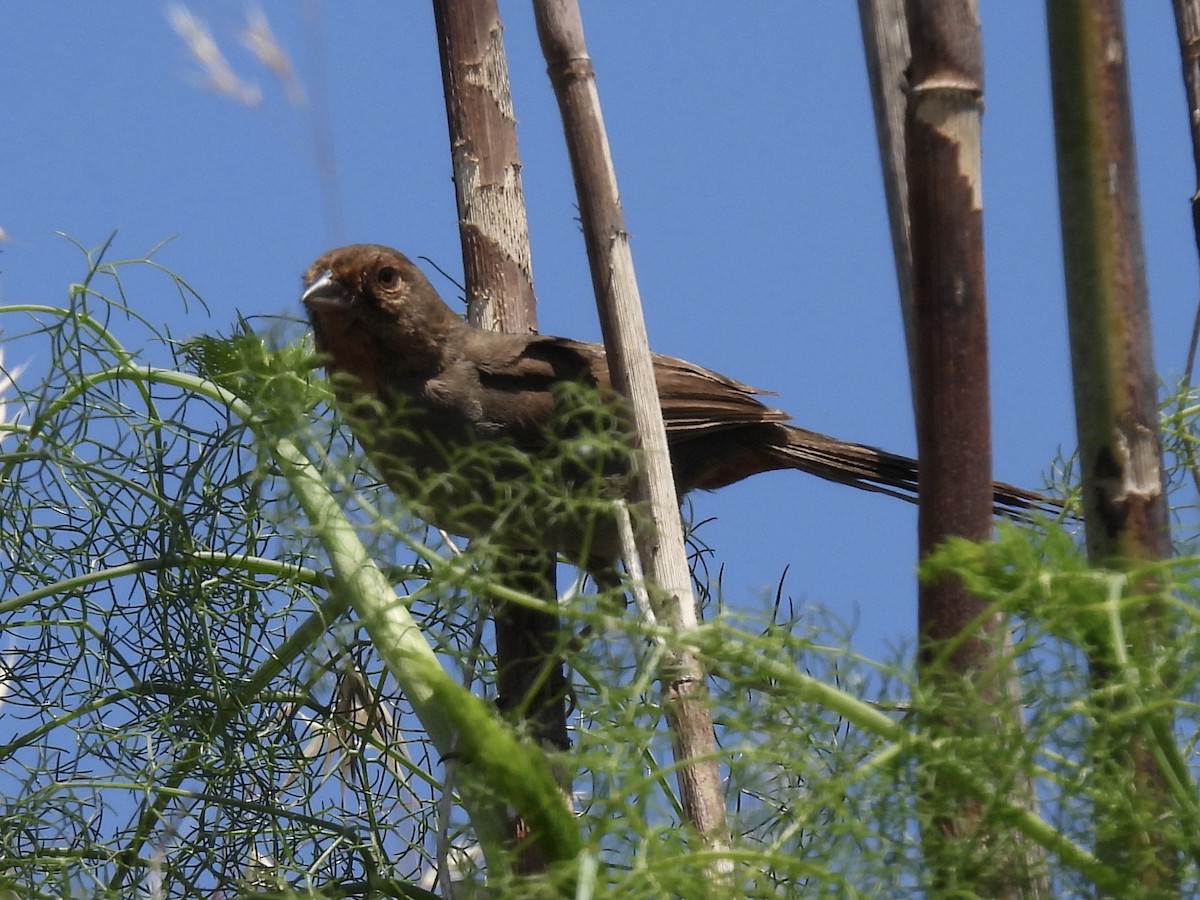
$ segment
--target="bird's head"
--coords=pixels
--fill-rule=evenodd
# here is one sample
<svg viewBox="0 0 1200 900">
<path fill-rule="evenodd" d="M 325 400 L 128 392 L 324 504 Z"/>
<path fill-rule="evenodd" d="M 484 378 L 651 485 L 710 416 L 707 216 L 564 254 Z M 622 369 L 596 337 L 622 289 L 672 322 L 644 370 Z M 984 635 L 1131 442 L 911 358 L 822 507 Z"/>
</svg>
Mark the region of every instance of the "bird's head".
<svg viewBox="0 0 1200 900">
<path fill-rule="evenodd" d="M 402 253 L 380 245 L 357 244 L 331 250 L 317 258 L 303 275 L 304 288 L 300 298 L 307 310 L 318 348 L 330 357 L 330 368 L 354 373 L 368 363 L 399 372 L 415 372 L 439 365 L 448 337 L 463 323 L 444 303 L 422 272 Z"/>
</svg>

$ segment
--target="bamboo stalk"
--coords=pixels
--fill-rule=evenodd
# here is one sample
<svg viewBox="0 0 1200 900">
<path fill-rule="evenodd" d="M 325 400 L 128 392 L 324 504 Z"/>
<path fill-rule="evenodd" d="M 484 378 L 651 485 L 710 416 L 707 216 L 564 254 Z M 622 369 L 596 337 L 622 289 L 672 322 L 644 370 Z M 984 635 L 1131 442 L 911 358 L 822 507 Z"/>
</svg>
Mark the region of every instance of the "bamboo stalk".
<svg viewBox="0 0 1200 900">
<path fill-rule="evenodd" d="M 514 115 L 497 0 L 434 0 L 433 5 L 438 36 L 470 321 L 481 328 L 512 333 L 533 333 L 537 330 L 528 229 L 520 173 Z"/>
<path fill-rule="evenodd" d="M 530 251 L 513 110 L 497 0 L 434 0 L 468 301 L 468 318 L 479 327 L 513 333 L 536 332 L 536 304 L 532 284 Z M 535 739 L 547 750 L 561 750 L 569 746 L 566 721 L 566 685 L 561 624 L 558 616 L 501 601 L 493 610 L 496 643 L 498 702 L 502 708 L 523 718 Z M 552 555 L 527 552 L 501 562 L 505 584 L 531 594 L 555 597 L 555 560 Z M 516 869 L 521 875 L 545 871 L 545 859 L 521 818 L 510 820 L 510 843 L 517 850 Z M 571 785 L 565 766 L 555 772 L 565 793 Z"/>
<path fill-rule="evenodd" d="M 984 282 L 981 169 L 982 52 L 975 0 L 908 0 L 906 16 L 912 53 L 904 134 L 912 259 L 914 389 L 920 474 L 919 553 L 925 557 L 952 536 L 984 541 L 991 536 L 991 458 L 986 303 Z M 926 694 L 936 698 L 936 707 L 926 712 L 922 726 L 933 733 L 967 737 L 997 733 L 1017 737 L 1021 728 L 1011 663 L 1006 657 L 1005 623 L 951 575 L 922 582 L 918 591 L 919 677 Z M 931 785 L 923 797 L 922 836 L 930 882 L 936 891 L 967 889 L 991 897 L 1038 897 L 1043 885 L 1040 855 L 1014 832 L 985 821 L 979 797 L 960 795 L 933 765 Z M 1032 797 L 1017 800 L 1032 806 Z"/>
<path fill-rule="evenodd" d="M 1174 0 L 1173 4 L 1179 41 L 1184 85 L 1188 108 L 1188 120 L 1193 150 L 1193 158 L 1197 187 L 1190 198 L 1194 240 L 1200 258 L 1200 0 Z M 1198 300 L 1183 373 L 1185 387 L 1190 388 L 1193 379 L 1196 355 L 1200 339 L 1200 300 Z M 1200 495 L 1200 462 L 1190 441 L 1184 443 L 1185 462 Z M 1187 404 L 1188 396 L 1182 402 Z"/>
<path fill-rule="evenodd" d="M 646 506 L 650 522 L 638 517 L 637 539 L 644 571 L 648 574 L 658 622 L 680 631 L 696 626 L 695 610 L 665 432 L 629 244 L 601 112 L 592 63 L 587 53 L 579 9 L 575 0 L 533 0 L 538 33 L 561 114 L 576 188 L 594 288 L 613 384 L 629 401 L 645 468 L 634 481 L 633 498 Z M 690 652 L 675 650 L 668 653 L 661 672 L 664 711 L 671 730 L 683 808 L 709 851 L 719 854 L 729 847 L 723 793 L 715 759 L 715 741 L 701 661 Z M 721 873 L 729 870 L 723 858 L 713 868 Z"/>
<path fill-rule="evenodd" d="M 1197 188 L 1191 196 L 1191 204 L 1194 234 L 1198 255 L 1200 255 L 1200 0 L 1173 0 L 1178 39 L 1180 47 L 1183 79 L 1188 107 L 1188 121 L 1193 149 L 1193 160 L 1196 173 Z M 1194 335 L 1185 372 L 1190 376 L 1194 360 L 1196 340 Z"/>
<path fill-rule="evenodd" d="M 911 245 L 904 131 L 907 102 L 905 73 L 911 54 L 903 0 L 858 0 L 859 16 L 873 106 L 901 310 L 909 362 L 910 381 L 914 388 L 913 402 L 915 407 L 916 342 L 913 317 Z"/>
<path fill-rule="evenodd" d="M 1070 342 L 1088 555 L 1095 565 L 1125 567 L 1140 561 L 1166 559 L 1171 553 L 1149 327 L 1148 294 L 1143 259 L 1122 13 L 1119 0 L 1046 0 Z M 1114 796 L 1110 804 L 1096 804 L 1097 852 L 1142 891 L 1173 893 L 1179 886 L 1178 858 L 1159 824 L 1174 815 L 1161 771 L 1146 738 L 1148 728 L 1171 734 L 1173 713 L 1161 709 L 1135 716 L 1123 699 L 1128 665 L 1136 668 L 1138 680 L 1162 678 L 1156 658 L 1169 629 L 1165 604 L 1149 602 L 1123 615 L 1120 644 L 1097 641 L 1087 650 L 1097 712 L 1093 736 L 1096 770 Z M 1155 584 L 1134 585 L 1139 594 L 1154 595 Z"/>
<path fill-rule="evenodd" d="M 859 11 L 869 82 L 871 89 L 899 291 L 913 391 L 914 412 L 917 408 L 918 341 L 916 331 L 913 286 L 910 211 L 905 125 L 908 106 L 907 73 L 911 51 L 903 0 L 859 0 Z M 1013 872 L 1025 875 L 1019 887 L 1024 896 L 1040 896 L 1048 891 L 1046 877 L 1035 874 L 1044 870 L 1044 856 L 1032 842 L 1014 832 L 1008 836 L 1015 842 L 1012 852 L 1019 859 L 1006 861 L 1003 866 Z M 1003 632 L 997 668 L 1003 668 L 1004 691 L 1008 698 L 1006 713 L 1019 728 L 1022 720 L 1018 676 L 1010 663 L 1006 663 L 1011 643 Z M 1017 778 L 1013 801 L 1033 812 L 1037 809 L 1036 795 L 1029 778 Z"/>
<path fill-rule="evenodd" d="M 1190 197 L 1194 237 L 1200 257 L 1200 0 L 1174 0 L 1173 4 L 1181 54 L 1182 72 L 1188 107 L 1188 120 L 1193 149 L 1193 161 L 1196 172 L 1197 188 Z M 1190 383 L 1193 375 L 1198 343 L 1200 339 L 1200 304 L 1198 302 L 1184 370 L 1184 378 Z M 1200 488 L 1200 476 L 1194 459 L 1189 461 L 1193 477 Z"/>
</svg>

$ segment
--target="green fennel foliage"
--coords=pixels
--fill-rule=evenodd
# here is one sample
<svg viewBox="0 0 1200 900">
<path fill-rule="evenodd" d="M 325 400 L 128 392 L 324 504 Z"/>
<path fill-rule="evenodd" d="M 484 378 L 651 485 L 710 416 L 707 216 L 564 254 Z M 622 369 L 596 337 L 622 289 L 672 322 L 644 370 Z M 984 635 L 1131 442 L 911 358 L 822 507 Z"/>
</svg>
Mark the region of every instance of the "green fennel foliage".
<svg viewBox="0 0 1200 900">
<path fill-rule="evenodd" d="M 721 589 L 719 559 L 706 549 L 697 555 L 705 621 L 691 633 L 673 634 L 643 622 L 615 596 L 584 593 L 563 600 L 564 646 L 572 671 L 571 751 L 552 762 L 574 775 L 569 806 L 547 790 L 545 759 L 495 713 L 493 659 L 482 620 L 497 600 L 544 607 L 489 577 L 504 548 L 485 540 L 464 548 L 421 526 L 407 500 L 384 488 L 349 439 L 300 322 L 240 320 L 223 336 L 172 337 L 140 317 L 166 289 L 192 301 L 185 284 L 148 258 L 110 264 L 106 247 L 87 255 L 85 274 L 63 306 L 20 304 L 0 309 L 9 360 L 31 361 L 11 401 L 23 412 L 0 441 L 0 704 L 0 885 L 24 896 L 441 896 L 433 871 L 450 867 L 458 896 L 495 896 L 688 897 L 869 897 L 921 892 L 918 798 L 933 767 L 981 801 L 982 815 L 1045 848 L 1044 872 L 1057 896 L 1084 895 L 1112 875 L 1091 853 L 1096 807 L 1120 800 L 1097 773 L 1094 751 L 1106 728 L 1150 727 L 1139 711 L 1173 707 L 1177 732 L 1153 735 L 1179 811 L 1167 829 L 1196 887 L 1196 558 L 1183 555 L 1152 573 L 1178 620 L 1177 637 L 1153 669 L 1127 671 L 1127 721 L 1104 722 L 1087 676 L 1084 652 L 1108 646 L 1119 663 L 1121 616 L 1137 615 L 1141 578 L 1091 571 L 1063 525 L 1001 526 L 992 544 L 951 544 L 925 564 L 927 572 L 953 571 L 1012 623 L 1024 732 L 927 735 L 920 720 L 941 702 L 911 682 L 912 659 L 864 660 L 829 613 L 776 598 L 730 596 Z M 707 663 L 733 836 L 731 883 L 717 884 L 684 827 L 657 687 L 659 656 L 668 645 L 694 647 Z M 536 881 L 507 877 L 497 811 L 511 804 L 536 823 L 553 866 Z M 598 445 L 574 436 L 519 488 L 486 498 L 530 508 Z M 547 514 L 570 515 L 574 502 L 600 515 L 609 501 L 598 478 L 595 491 L 558 490 Z M 1193 435 L 1195 418 L 1181 401 L 1172 434 Z M 1035 809 L 1018 794 L 1026 781 L 1037 789 Z M 910 584 L 881 602 L 910 602 Z"/>
</svg>

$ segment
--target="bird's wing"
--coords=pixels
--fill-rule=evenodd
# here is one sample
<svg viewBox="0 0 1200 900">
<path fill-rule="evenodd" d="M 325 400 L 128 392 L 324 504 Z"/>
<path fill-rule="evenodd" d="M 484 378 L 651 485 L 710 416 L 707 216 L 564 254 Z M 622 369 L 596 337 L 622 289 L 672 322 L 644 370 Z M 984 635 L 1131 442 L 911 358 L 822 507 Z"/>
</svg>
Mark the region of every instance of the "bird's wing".
<svg viewBox="0 0 1200 900">
<path fill-rule="evenodd" d="M 598 347 L 587 343 L 554 337 L 487 334 L 487 353 L 469 355 L 475 362 L 483 382 L 498 389 L 515 390 L 547 390 L 556 382 L 567 381 L 596 385 L 593 373 Z"/>
<path fill-rule="evenodd" d="M 471 360 L 480 388 L 481 420 L 485 427 L 496 429 L 521 442 L 527 438 L 531 445 L 542 442 L 541 430 L 548 428 L 561 410 L 561 393 L 565 385 L 579 384 L 586 388 L 597 387 L 593 372 L 594 355 L 589 344 L 551 337 L 498 335 L 488 333 L 481 339 L 487 341 L 486 352 L 465 354 L 465 358 Z"/>
<path fill-rule="evenodd" d="M 509 338 L 504 344 L 489 345 L 490 353 L 481 355 L 487 361 L 478 364 L 481 384 L 492 393 L 492 402 L 498 406 L 505 406 L 519 393 L 525 401 L 523 408 L 529 411 L 531 394 L 546 394 L 545 404 L 538 404 L 538 417 L 550 414 L 554 404 L 549 394 L 552 386 L 565 381 L 596 387 L 603 392 L 611 390 L 611 381 L 603 346 L 558 337 Z M 656 380 L 666 427 L 671 438 L 683 440 L 746 424 L 781 422 L 789 418 L 787 414 L 763 405 L 756 396 L 768 393 L 678 358 L 656 354 L 653 358 Z"/>
<path fill-rule="evenodd" d="M 735 380 L 677 358 L 655 354 L 654 361 L 658 389 L 668 432 L 676 434 L 681 439 L 752 423 L 782 422 L 789 418 L 787 414 L 764 405 L 756 397 L 767 393 Z"/>
</svg>

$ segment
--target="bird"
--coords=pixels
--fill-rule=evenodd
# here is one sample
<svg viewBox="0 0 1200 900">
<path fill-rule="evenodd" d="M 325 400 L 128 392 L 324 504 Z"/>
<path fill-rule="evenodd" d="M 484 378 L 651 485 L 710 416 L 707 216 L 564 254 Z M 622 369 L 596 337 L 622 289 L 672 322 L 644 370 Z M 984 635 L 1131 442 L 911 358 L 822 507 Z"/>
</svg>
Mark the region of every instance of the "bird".
<svg viewBox="0 0 1200 900">
<path fill-rule="evenodd" d="M 319 255 L 303 275 L 302 301 L 338 403 L 354 434 L 383 479 L 424 522 L 473 540 L 493 539 L 516 546 L 551 548 L 569 561 L 590 569 L 610 564 L 620 553 L 611 500 L 619 497 L 636 462 L 602 345 L 553 336 L 491 332 L 472 326 L 446 304 L 420 268 L 399 251 L 377 244 L 354 244 Z M 758 473 L 792 468 L 835 482 L 916 502 L 919 470 L 916 460 L 863 444 L 844 441 L 792 425 L 789 415 L 760 401 L 767 392 L 678 358 L 654 353 L 652 359 L 678 495 L 722 488 Z M 1056 513 L 1060 504 L 1037 493 L 999 482 L 994 485 L 995 511 L 1021 518 L 1033 511 Z"/>
</svg>

